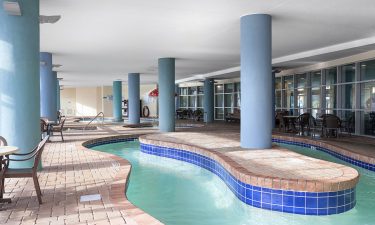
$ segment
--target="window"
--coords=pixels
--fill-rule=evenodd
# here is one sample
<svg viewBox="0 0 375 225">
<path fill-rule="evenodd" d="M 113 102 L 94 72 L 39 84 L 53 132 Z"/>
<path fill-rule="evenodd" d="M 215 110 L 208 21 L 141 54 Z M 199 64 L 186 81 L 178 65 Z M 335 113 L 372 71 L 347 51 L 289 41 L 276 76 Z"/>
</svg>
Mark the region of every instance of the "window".
<svg viewBox="0 0 375 225">
<path fill-rule="evenodd" d="M 366 81 L 369 80 L 375 80 L 375 60 L 371 60 L 373 61 L 362 62 L 360 65 L 361 70 L 362 80 Z"/>
<path fill-rule="evenodd" d="M 342 83 L 355 82 L 355 64 L 349 64 L 351 65 L 346 65 L 342 66 Z"/>
</svg>

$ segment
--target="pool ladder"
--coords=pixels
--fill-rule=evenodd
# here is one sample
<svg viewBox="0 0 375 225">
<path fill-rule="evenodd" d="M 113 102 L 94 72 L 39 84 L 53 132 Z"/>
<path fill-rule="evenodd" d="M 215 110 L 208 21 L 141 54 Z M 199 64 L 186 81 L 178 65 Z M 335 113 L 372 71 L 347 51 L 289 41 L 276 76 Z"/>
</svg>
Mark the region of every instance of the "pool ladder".
<svg viewBox="0 0 375 225">
<path fill-rule="evenodd" d="M 91 120 L 90 121 L 84 128 L 83 131 L 85 131 L 88 126 L 95 120 L 100 116 L 101 116 L 102 120 L 102 126 L 104 123 L 104 113 L 102 112 L 100 112 Z"/>
</svg>

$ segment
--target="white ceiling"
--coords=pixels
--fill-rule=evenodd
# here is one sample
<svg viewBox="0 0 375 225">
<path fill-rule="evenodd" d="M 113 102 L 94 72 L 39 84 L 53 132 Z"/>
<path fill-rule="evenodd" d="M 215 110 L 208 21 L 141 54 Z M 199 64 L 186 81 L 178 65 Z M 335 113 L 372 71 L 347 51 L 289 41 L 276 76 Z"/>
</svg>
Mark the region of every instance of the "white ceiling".
<svg viewBox="0 0 375 225">
<path fill-rule="evenodd" d="M 197 74 L 204 74 L 229 68 L 238 67 L 240 59 L 239 24 L 241 16 L 254 13 L 266 13 L 273 16 L 273 50 L 272 55 L 274 59 L 288 59 L 288 56 L 295 56 L 302 52 L 310 51 L 362 39 L 374 40 L 375 34 L 375 0 L 313 0 L 307 1 L 295 0 L 173 0 L 104 0 L 40 0 L 40 15 L 62 15 L 62 19 L 55 24 L 41 24 L 41 51 L 53 53 L 54 63 L 64 65 L 57 69 L 59 76 L 64 78 L 62 84 L 72 86 L 85 86 L 108 85 L 117 79 L 127 80 L 127 72 L 140 72 L 142 83 L 157 83 L 157 59 L 161 57 L 176 57 L 176 80 L 187 78 Z M 286 60 L 277 66 L 290 66 Z M 289 57 L 291 62 L 297 61 L 295 57 Z M 314 62 L 318 60 L 316 55 L 312 55 Z M 334 57 L 342 56 L 337 52 Z M 345 49 L 340 49 L 346 54 Z"/>
</svg>

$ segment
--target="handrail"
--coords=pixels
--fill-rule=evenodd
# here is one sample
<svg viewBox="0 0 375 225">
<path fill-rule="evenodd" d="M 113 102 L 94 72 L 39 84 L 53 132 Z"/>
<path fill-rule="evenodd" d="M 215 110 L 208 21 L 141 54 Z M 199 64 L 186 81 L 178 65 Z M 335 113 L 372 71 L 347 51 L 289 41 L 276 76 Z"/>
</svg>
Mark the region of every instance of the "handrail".
<svg viewBox="0 0 375 225">
<path fill-rule="evenodd" d="M 83 130 L 84 132 L 86 128 L 95 120 L 101 115 L 102 115 L 102 125 L 104 122 L 104 113 L 102 112 L 100 112 L 91 120 L 90 121 L 84 128 Z"/>
</svg>

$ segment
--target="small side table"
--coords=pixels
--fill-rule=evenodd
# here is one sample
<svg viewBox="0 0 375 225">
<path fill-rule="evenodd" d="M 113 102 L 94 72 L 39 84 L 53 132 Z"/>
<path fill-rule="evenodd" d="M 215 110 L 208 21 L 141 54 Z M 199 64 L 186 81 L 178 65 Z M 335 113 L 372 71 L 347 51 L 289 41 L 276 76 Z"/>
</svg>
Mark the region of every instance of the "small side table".
<svg viewBox="0 0 375 225">
<path fill-rule="evenodd" d="M 0 146 L 0 161 L 1 163 L 5 155 L 6 156 L 7 156 L 11 154 L 16 153 L 19 151 L 18 147 L 12 146 Z M 11 199 L 9 198 L 3 198 L 3 194 L 2 185 L 3 180 L 1 178 L 0 180 L 0 203 L 11 203 Z M 2 174 L 4 169 L 2 163 L 0 165 L 0 174 Z"/>
</svg>

